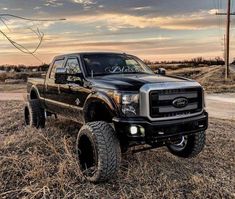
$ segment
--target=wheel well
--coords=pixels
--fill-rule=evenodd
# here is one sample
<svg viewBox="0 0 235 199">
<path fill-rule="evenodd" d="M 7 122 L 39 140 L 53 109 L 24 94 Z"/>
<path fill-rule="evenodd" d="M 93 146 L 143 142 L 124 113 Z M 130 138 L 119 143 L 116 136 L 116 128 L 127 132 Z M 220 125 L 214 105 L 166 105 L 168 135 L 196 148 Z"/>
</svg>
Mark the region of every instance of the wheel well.
<svg viewBox="0 0 235 199">
<path fill-rule="evenodd" d="M 104 103 L 95 101 L 97 102 L 91 102 L 88 107 L 85 114 L 85 118 L 86 122 L 99 121 L 104 121 L 110 123 L 112 122 L 113 115 L 111 111 Z"/>
<path fill-rule="evenodd" d="M 30 93 L 30 99 L 38 99 L 38 96 L 36 91 L 34 90 L 33 89 Z"/>
</svg>

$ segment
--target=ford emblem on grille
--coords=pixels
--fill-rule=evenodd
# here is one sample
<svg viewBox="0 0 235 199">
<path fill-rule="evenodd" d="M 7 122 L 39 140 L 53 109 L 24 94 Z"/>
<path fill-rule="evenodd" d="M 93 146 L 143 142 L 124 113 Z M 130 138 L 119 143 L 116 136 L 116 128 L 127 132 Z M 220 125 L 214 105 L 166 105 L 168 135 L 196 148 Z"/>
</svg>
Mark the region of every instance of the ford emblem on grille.
<svg viewBox="0 0 235 199">
<path fill-rule="evenodd" d="M 173 106 L 177 108 L 183 108 L 187 106 L 188 104 L 188 99 L 183 97 L 179 97 L 179 98 L 174 99 L 172 103 Z"/>
</svg>

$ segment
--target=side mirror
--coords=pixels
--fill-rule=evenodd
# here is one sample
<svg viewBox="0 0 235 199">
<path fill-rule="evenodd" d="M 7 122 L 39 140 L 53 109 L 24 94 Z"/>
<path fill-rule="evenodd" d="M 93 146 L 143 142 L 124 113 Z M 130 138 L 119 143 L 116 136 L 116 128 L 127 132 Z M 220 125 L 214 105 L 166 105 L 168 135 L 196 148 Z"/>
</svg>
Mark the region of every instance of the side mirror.
<svg viewBox="0 0 235 199">
<path fill-rule="evenodd" d="M 164 68 L 158 68 L 155 72 L 156 74 L 165 75 L 166 75 L 166 69 Z"/>
<path fill-rule="evenodd" d="M 55 75 L 55 83 L 58 84 L 66 84 L 67 82 L 68 75 L 67 73 L 67 69 L 65 68 L 56 68 Z"/>
</svg>

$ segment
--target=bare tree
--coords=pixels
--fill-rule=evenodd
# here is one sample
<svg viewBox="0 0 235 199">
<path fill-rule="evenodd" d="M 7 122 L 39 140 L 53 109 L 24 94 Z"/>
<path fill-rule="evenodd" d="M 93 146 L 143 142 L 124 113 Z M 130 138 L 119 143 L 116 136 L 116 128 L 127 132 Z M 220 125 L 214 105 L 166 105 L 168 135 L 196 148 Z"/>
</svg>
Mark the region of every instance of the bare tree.
<svg viewBox="0 0 235 199">
<path fill-rule="evenodd" d="M 34 58 L 41 62 L 42 62 L 35 54 L 38 49 L 41 45 L 43 41 L 44 35 L 44 34 L 37 26 L 36 29 L 29 27 L 28 28 L 31 32 L 37 36 L 38 40 L 37 44 L 33 50 L 29 50 L 28 48 L 23 45 L 20 44 L 12 39 L 8 35 L 4 30 L 0 29 L 0 34 L 1 34 L 17 49 L 23 53 L 32 55 Z M 26 21 L 37 22 L 43 22 L 58 21 L 67 20 L 65 19 L 33 19 L 19 16 L 10 14 L 0 14 L 0 20 L 7 29 L 9 31 L 11 31 L 11 29 L 8 24 L 7 21 L 8 21 L 7 18 L 13 18 L 22 20 Z"/>
</svg>

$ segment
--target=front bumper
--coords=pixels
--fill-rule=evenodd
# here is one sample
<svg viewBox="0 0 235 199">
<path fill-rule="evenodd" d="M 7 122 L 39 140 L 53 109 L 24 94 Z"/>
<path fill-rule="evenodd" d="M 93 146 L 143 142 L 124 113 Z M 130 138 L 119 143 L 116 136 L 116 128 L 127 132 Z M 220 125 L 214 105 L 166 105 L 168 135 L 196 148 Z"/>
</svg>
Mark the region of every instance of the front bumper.
<svg viewBox="0 0 235 199">
<path fill-rule="evenodd" d="M 114 118 L 113 121 L 115 129 L 118 134 L 122 140 L 124 139 L 129 144 L 127 145 L 149 144 L 153 145 L 159 142 L 163 143 L 164 142 L 172 140 L 180 136 L 192 134 L 201 131 L 205 131 L 208 127 L 208 112 L 204 112 L 200 115 L 196 116 L 187 118 L 161 121 L 156 121 L 152 122 L 145 118 Z M 135 125 L 138 129 L 138 133 L 132 135 L 130 132 L 130 127 Z"/>
</svg>

